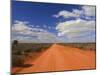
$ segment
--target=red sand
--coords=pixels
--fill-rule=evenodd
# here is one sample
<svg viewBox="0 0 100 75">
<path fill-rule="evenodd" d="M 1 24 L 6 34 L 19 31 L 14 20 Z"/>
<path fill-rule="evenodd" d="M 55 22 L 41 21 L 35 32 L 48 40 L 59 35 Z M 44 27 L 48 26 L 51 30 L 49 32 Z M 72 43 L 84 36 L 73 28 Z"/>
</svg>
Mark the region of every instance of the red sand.
<svg viewBox="0 0 100 75">
<path fill-rule="evenodd" d="M 95 67 L 96 62 L 95 64 L 96 60 L 95 62 L 95 51 L 87 51 L 76 48 L 69 47 L 65 46 L 62 46 L 60 45 L 55 44 L 52 46 L 47 50 L 39 57 L 34 61 L 30 60 L 33 61 L 29 64 L 33 64 L 33 66 L 26 68 L 24 68 L 20 71 L 16 73 L 27 73 L 38 72 L 53 71 L 59 71 L 68 70 L 72 70 L 87 69 L 95 69 L 96 65 Z"/>
</svg>

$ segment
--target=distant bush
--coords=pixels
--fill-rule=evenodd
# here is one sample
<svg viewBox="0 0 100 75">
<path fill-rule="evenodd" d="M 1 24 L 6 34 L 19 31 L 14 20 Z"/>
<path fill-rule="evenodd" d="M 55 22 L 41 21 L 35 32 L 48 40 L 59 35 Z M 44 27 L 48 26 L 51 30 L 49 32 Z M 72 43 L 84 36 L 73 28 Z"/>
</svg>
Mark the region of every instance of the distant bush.
<svg viewBox="0 0 100 75">
<path fill-rule="evenodd" d="M 34 51 L 37 52 L 41 52 L 42 48 L 43 47 L 34 47 Z"/>
<path fill-rule="evenodd" d="M 33 49 L 28 49 L 24 51 L 27 52 L 28 52 L 28 53 L 33 51 L 31 50 Z"/>
</svg>

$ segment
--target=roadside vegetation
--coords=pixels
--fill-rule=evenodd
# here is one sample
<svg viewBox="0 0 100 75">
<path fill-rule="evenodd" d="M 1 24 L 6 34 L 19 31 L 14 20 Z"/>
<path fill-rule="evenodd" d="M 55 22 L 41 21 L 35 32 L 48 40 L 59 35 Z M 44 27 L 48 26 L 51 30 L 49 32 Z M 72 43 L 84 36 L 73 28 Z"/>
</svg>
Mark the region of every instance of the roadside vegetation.
<svg viewBox="0 0 100 75">
<path fill-rule="evenodd" d="M 96 50 L 96 43 L 58 43 L 61 45 L 74 47 L 85 50 Z"/>
<path fill-rule="evenodd" d="M 30 58 L 32 53 L 33 56 L 35 56 L 36 52 L 38 55 L 38 53 L 43 52 L 43 51 L 48 49 L 52 44 L 46 43 L 19 43 L 18 40 L 14 40 L 12 43 L 12 67 L 20 66 L 23 65 L 26 59 L 26 58 Z"/>
</svg>

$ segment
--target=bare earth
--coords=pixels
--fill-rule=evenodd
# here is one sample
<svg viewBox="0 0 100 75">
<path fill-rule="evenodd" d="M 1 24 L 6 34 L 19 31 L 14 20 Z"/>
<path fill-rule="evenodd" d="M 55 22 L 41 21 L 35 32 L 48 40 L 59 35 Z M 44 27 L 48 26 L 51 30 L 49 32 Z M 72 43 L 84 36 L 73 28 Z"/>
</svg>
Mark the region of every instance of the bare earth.
<svg viewBox="0 0 100 75">
<path fill-rule="evenodd" d="M 53 45 L 40 56 L 34 61 L 30 60 L 32 61 L 28 64 L 32 64 L 32 66 L 25 68 L 22 69 L 18 72 L 16 73 L 28 73 L 39 72 L 58 71 L 69 70 L 73 70 L 88 69 L 95 69 L 96 67 L 95 55 L 95 51 L 85 50 L 83 50 L 76 48 L 69 47 L 55 44 Z"/>
</svg>

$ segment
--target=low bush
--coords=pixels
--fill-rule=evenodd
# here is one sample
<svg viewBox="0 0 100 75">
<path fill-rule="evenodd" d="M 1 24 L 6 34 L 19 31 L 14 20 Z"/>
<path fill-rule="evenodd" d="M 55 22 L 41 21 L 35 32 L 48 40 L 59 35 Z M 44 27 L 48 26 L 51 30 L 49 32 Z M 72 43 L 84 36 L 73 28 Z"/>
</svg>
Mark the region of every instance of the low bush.
<svg viewBox="0 0 100 75">
<path fill-rule="evenodd" d="M 20 66 L 24 64 L 24 57 L 21 55 L 13 55 L 12 58 L 12 66 Z"/>
</svg>

